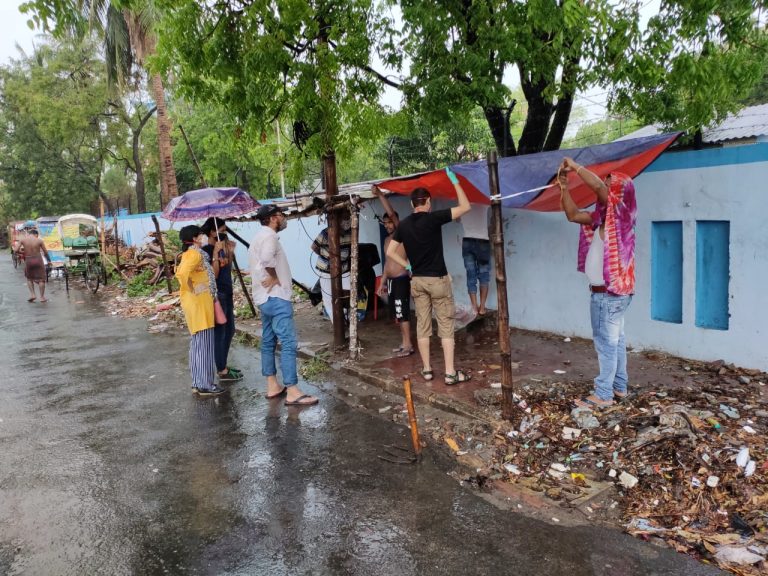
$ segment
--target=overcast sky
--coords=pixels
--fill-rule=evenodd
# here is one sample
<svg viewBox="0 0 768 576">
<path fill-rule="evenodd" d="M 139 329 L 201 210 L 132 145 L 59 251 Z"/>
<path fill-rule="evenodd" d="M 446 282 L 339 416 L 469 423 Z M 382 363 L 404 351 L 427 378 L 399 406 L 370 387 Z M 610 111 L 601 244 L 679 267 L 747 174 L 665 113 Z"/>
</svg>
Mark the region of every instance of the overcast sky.
<svg viewBox="0 0 768 576">
<path fill-rule="evenodd" d="M 27 52 L 31 50 L 36 32 L 29 29 L 26 22 L 28 18 L 18 11 L 19 0 L 0 0 L 0 64 L 6 64 L 11 58 L 15 58 L 19 55 L 16 47 L 16 43 Z"/>
</svg>

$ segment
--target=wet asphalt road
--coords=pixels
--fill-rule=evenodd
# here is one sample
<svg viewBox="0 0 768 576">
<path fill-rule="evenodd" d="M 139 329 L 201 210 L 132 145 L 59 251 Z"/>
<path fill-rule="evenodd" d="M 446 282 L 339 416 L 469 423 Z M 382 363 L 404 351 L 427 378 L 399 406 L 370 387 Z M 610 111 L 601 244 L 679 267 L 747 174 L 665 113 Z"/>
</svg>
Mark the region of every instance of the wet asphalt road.
<svg viewBox="0 0 768 576">
<path fill-rule="evenodd" d="M 290 408 L 265 400 L 256 350 L 235 346 L 232 362 L 248 374 L 227 397 L 199 401 L 190 392 L 186 365 L 187 337 L 183 334 L 149 335 L 144 321 L 119 319 L 104 313 L 98 296 L 76 290 L 68 296 L 59 282 L 52 281 L 49 304 L 28 304 L 21 271 L 14 271 L 4 256 L 0 264 L 0 363 L 3 367 L 0 399 L 0 575 L 191 574 L 272 575 L 293 574 L 502 575 L 690 575 L 718 573 L 690 559 L 610 530 L 552 526 L 496 508 L 446 475 L 450 463 L 437 461 L 428 452 L 422 465 L 405 467 L 382 462 L 376 457 L 384 443 L 407 444 L 406 430 L 321 393 L 320 407 Z"/>
</svg>

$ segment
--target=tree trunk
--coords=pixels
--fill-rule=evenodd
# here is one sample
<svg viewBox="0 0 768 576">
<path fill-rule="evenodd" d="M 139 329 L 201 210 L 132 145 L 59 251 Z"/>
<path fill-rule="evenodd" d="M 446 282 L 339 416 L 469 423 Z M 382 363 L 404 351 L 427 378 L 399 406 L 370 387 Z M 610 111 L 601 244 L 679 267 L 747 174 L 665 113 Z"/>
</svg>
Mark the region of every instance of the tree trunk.
<svg viewBox="0 0 768 576">
<path fill-rule="evenodd" d="M 573 104 L 573 94 L 568 94 L 561 97 L 558 101 L 555 110 L 554 118 L 545 142 L 543 150 L 548 151 L 556 150 L 560 148 L 569 120 Z"/>
<path fill-rule="evenodd" d="M 136 185 L 135 190 L 137 202 L 137 211 L 141 214 L 146 213 L 146 205 L 145 180 L 140 155 L 140 139 L 141 133 L 148 120 L 156 110 L 156 106 L 149 110 L 140 120 L 138 127 L 132 130 L 132 153 L 136 178 Z"/>
<path fill-rule="evenodd" d="M 573 105 L 576 78 L 578 74 L 581 50 L 578 50 L 568 58 L 564 64 L 561 80 L 562 94 L 558 99 L 555 109 L 554 116 L 544 147 L 544 151 L 550 151 L 559 149 L 561 145 L 569 120 Z"/>
<path fill-rule="evenodd" d="M 510 129 L 509 122 L 509 117 L 506 113 L 506 110 L 500 107 L 488 107 L 484 109 L 484 114 L 498 151 L 499 155 L 503 157 L 515 156 L 517 153 Z"/>
<path fill-rule="evenodd" d="M 137 209 L 138 213 L 142 214 L 146 212 L 145 181 L 139 150 L 140 143 L 139 136 L 139 132 L 134 132 L 133 137 L 133 159 L 135 168 L 136 180 L 135 191 L 137 203 Z"/>
<path fill-rule="evenodd" d="M 171 124 L 167 114 L 167 109 L 164 97 L 164 90 L 161 77 L 154 73 L 151 77 L 151 89 L 157 108 L 158 144 L 160 159 L 161 201 L 161 209 L 165 207 L 171 198 L 178 196 L 178 190 L 172 154 L 173 150 L 170 136 Z"/>
<path fill-rule="evenodd" d="M 528 110 L 523 132 L 518 143 L 518 154 L 528 154 L 542 151 L 549 131 L 552 112 L 552 104 L 543 95 L 548 86 L 555 81 L 554 70 L 549 78 L 539 78 L 534 81 L 523 64 L 519 64 L 522 89 L 528 104 Z"/>
</svg>

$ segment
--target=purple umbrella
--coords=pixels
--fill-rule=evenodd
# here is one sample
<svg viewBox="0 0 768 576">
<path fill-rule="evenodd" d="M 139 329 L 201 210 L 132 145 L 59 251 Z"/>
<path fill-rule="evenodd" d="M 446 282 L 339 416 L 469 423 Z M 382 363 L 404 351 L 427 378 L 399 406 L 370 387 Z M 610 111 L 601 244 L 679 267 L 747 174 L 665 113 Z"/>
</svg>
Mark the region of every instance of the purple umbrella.
<svg viewBox="0 0 768 576">
<path fill-rule="evenodd" d="M 246 192 L 236 187 L 228 188 L 207 188 L 189 191 L 180 196 L 174 198 L 167 204 L 161 216 L 170 221 L 181 221 L 205 219 L 209 217 L 216 217 L 224 219 L 238 217 L 256 210 L 261 205 Z"/>
</svg>

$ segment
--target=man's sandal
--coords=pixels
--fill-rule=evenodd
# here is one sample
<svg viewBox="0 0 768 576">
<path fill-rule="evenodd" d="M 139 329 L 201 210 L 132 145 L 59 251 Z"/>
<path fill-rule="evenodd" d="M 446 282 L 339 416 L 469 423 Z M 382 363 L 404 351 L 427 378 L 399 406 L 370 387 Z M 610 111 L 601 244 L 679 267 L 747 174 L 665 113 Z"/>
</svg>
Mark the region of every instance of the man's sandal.
<svg viewBox="0 0 768 576">
<path fill-rule="evenodd" d="M 445 385 L 450 386 L 466 382 L 470 380 L 470 376 L 466 374 L 466 373 L 459 369 L 455 374 L 445 374 Z"/>
<path fill-rule="evenodd" d="M 432 370 L 426 370 L 422 369 L 420 373 L 423 378 L 427 381 L 431 381 L 432 380 L 434 375 Z"/>
<path fill-rule="evenodd" d="M 584 396 L 573 402 L 573 405 L 577 408 L 585 408 L 599 411 L 614 406 L 614 401 L 604 402 L 597 402 L 591 399 L 587 396 Z"/>
</svg>

